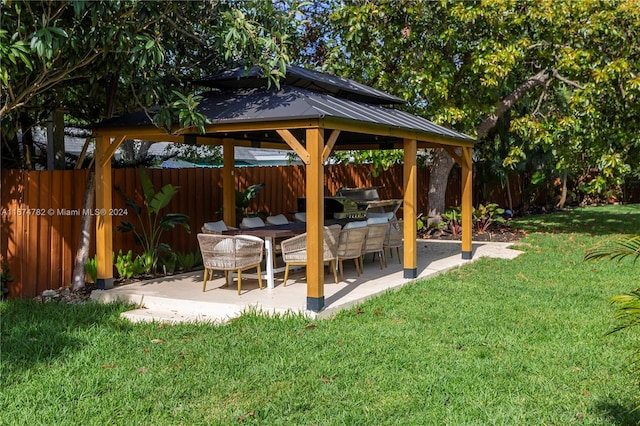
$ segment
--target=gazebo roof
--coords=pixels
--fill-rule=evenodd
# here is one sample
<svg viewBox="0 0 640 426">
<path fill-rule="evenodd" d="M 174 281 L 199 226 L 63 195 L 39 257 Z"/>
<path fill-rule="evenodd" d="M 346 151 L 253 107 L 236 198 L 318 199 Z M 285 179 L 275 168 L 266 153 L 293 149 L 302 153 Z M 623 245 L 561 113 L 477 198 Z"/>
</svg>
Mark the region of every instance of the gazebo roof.
<svg viewBox="0 0 640 426">
<path fill-rule="evenodd" d="M 266 80 L 259 75 L 257 69 L 227 71 L 193 83 L 214 88 L 214 90 L 203 93 L 199 109 L 211 122 L 206 133 L 220 137 L 217 127 L 222 129 L 223 136 L 243 140 L 277 143 L 284 143 L 279 135 L 274 131 L 278 126 L 271 126 L 267 123 L 301 123 L 307 121 L 322 122 L 325 128 L 335 128 L 343 130 L 334 148 L 350 149 L 359 144 L 379 144 L 381 149 L 400 142 L 404 136 L 423 141 L 436 140 L 440 143 L 455 145 L 473 145 L 474 139 L 466 135 L 436 124 L 426 119 L 382 104 L 399 104 L 404 102 L 399 98 L 350 80 L 298 67 L 289 67 L 279 87 L 267 87 Z M 144 111 L 104 120 L 96 129 L 107 130 L 117 128 L 139 128 L 153 125 Z M 288 125 L 295 135 L 296 125 Z M 300 130 L 308 126 L 300 125 Z"/>
<path fill-rule="evenodd" d="M 376 104 L 406 104 L 404 100 L 384 92 L 349 79 L 296 66 L 288 66 L 285 77 L 280 83 L 281 85 L 298 87 L 317 92 L 330 94 L 334 96 L 361 102 Z M 224 90 L 235 90 L 244 88 L 267 87 L 269 82 L 261 74 L 261 70 L 257 67 L 253 67 L 248 70 L 237 68 L 225 71 L 200 80 L 193 81 L 193 84 Z"/>
</svg>

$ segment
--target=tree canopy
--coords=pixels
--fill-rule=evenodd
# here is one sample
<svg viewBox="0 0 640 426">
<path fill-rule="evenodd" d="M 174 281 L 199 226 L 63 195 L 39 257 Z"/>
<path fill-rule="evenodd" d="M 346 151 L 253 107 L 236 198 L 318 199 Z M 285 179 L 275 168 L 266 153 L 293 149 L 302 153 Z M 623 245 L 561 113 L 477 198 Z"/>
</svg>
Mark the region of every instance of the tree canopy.
<svg viewBox="0 0 640 426">
<path fill-rule="evenodd" d="M 190 2 L 169 0 L 160 2 L 134 1 L 66 1 L 48 0 L 37 2 L 3 0 L 0 9 L 0 80 L 2 95 L 0 113 L 3 141 L 16 144 L 15 134 L 20 128 L 24 133 L 35 123 L 43 121 L 54 109 L 63 109 L 70 118 L 87 123 L 116 114 L 143 109 L 154 115 L 157 124 L 166 127 L 173 121 L 187 126 L 203 124 L 195 111 L 199 99 L 188 84 L 190 80 L 214 73 L 233 64 L 259 65 L 264 68 L 275 83 L 284 70 L 291 41 L 297 31 L 297 2 L 285 0 L 274 2 L 259 1 L 231 2 L 206 1 Z M 159 111 L 149 109 L 154 106 L 162 107 Z M 14 148 L 4 152 L 16 154 Z"/>
<path fill-rule="evenodd" d="M 414 113 L 425 116 L 435 122 L 478 137 L 476 160 L 483 173 L 506 176 L 516 172 L 532 177 L 535 172 L 547 177 L 573 175 L 584 191 L 602 194 L 620 184 L 622 179 L 638 168 L 638 116 L 639 62 L 640 9 L 636 1 L 603 2 L 590 0 L 550 2 L 496 0 L 492 1 L 458 2 L 416 0 L 410 2 L 384 1 L 336 2 L 315 11 L 316 22 L 327 31 L 320 37 L 312 37 L 312 59 L 329 70 L 355 78 L 406 99 Z"/>
</svg>

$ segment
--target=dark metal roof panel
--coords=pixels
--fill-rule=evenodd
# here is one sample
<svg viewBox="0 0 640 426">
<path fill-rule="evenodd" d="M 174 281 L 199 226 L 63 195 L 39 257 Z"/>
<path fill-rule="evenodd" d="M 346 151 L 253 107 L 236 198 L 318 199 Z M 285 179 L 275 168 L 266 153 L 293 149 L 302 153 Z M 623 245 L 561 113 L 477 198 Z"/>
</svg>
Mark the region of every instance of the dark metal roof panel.
<svg viewBox="0 0 640 426">
<path fill-rule="evenodd" d="M 279 90 L 262 88 L 242 90 L 231 92 L 209 92 L 204 94 L 199 109 L 212 123 L 242 123 L 305 119 L 314 119 L 326 117 L 339 118 L 356 122 L 382 125 L 470 141 L 475 140 L 466 135 L 435 124 L 425 119 L 397 109 L 345 99 L 297 87 L 287 86 Z M 145 113 L 135 113 L 105 121 L 99 127 L 104 128 L 142 126 L 151 124 Z"/>
<path fill-rule="evenodd" d="M 291 65 L 287 67 L 285 78 L 279 82 L 281 86 L 293 86 L 303 88 L 318 92 L 331 94 L 335 96 L 358 101 L 379 104 L 406 104 L 405 100 L 349 79 L 326 73 Z M 262 87 L 267 87 L 267 81 L 262 75 L 261 71 L 257 66 L 249 69 L 239 68 L 227 70 L 200 80 L 193 81 L 193 84 L 225 90 L 233 90 Z"/>
</svg>

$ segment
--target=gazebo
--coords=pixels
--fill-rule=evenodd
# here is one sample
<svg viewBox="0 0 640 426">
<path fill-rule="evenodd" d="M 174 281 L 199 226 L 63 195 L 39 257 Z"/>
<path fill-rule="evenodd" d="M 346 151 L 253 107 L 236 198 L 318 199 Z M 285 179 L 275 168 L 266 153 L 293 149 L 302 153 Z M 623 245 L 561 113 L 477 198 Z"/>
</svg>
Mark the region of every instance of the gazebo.
<svg viewBox="0 0 640 426">
<path fill-rule="evenodd" d="M 324 164 L 333 150 L 403 149 L 404 279 L 417 278 L 416 236 L 417 232 L 417 149 L 422 148 L 444 148 L 462 168 L 462 259 L 472 259 L 472 154 L 474 139 L 393 107 L 406 103 L 401 99 L 351 80 L 290 65 L 279 87 L 270 86 L 257 68 L 231 70 L 192 83 L 212 89 L 203 93 L 199 109 L 210 121 L 202 135 L 195 129 L 181 129 L 170 135 L 153 124 L 145 112 L 133 113 L 104 121 L 92 130 L 96 140 L 95 158 L 96 176 L 96 208 L 108 212 L 112 205 L 111 160 L 114 153 L 126 138 L 194 144 L 222 145 L 223 149 L 223 218 L 226 223 L 235 223 L 234 146 L 287 149 L 294 150 L 306 167 L 307 239 L 308 260 L 307 271 L 307 310 L 318 312 L 324 308 L 324 275 L 322 258 L 324 209 Z M 108 215 L 97 216 L 97 248 L 98 288 L 107 289 L 113 287 L 112 218 Z"/>
</svg>

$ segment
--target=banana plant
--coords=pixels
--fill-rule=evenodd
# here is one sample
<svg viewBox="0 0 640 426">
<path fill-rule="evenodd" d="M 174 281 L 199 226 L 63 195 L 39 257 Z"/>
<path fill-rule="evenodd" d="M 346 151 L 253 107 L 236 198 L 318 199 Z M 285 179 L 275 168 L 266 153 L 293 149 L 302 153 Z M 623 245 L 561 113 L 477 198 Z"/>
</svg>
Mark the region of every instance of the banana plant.
<svg viewBox="0 0 640 426">
<path fill-rule="evenodd" d="M 164 231 L 173 229 L 177 226 L 182 226 L 190 234 L 189 216 L 178 213 L 168 213 L 161 216 L 161 210 L 167 206 L 178 191 L 180 187 L 169 184 L 164 185 L 157 193 L 152 182 L 144 169 L 140 168 L 141 181 L 144 197 L 144 206 L 140 205 L 117 188 L 116 189 L 125 199 L 127 205 L 135 212 L 139 222 L 139 228 L 129 221 L 122 221 L 116 229 L 122 232 L 133 232 L 136 240 L 143 247 L 143 253 L 152 256 L 150 260 L 155 270 L 160 251 L 167 251 L 168 245 L 161 242 L 161 237 Z M 142 213 L 146 209 L 146 215 Z"/>
</svg>

